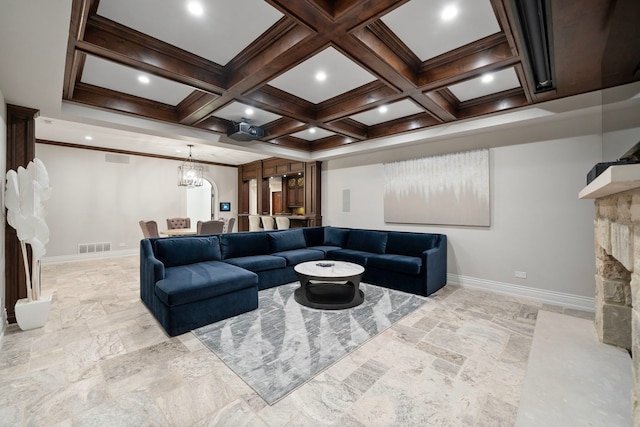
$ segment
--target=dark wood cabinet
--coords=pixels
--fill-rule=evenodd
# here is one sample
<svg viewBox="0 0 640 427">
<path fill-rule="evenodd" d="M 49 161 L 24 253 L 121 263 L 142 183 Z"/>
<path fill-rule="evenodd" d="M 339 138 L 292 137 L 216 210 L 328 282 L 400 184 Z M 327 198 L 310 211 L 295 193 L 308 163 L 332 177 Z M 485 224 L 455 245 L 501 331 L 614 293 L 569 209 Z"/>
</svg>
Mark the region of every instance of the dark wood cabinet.
<svg viewBox="0 0 640 427">
<path fill-rule="evenodd" d="M 256 179 L 258 185 L 257 198 L 257 213 L 269 215 L 272 196 L 269 185 L 269 178 L 278 177 L 282 180 L 281 210 L 278 203 L 273 203 L 274 214 L 290 214 L 292 221 L 291 227 L 310 226 L 317 226 L 322 225 L 321 217 L 320 162 L 309 162 L 305 163 L 286 159 L 272 158 L 238 166 L 238 231 L 247 231 L 250 200 L 250 180 Z"/>
<path fill-rule="evenodd" d="M 303 207 L 305 202 L 304 176 L 295 176 L 293 177 L 288 177 L 284 178 L 287 189 L 287 206 L 292 207 Z"/>
</svg>

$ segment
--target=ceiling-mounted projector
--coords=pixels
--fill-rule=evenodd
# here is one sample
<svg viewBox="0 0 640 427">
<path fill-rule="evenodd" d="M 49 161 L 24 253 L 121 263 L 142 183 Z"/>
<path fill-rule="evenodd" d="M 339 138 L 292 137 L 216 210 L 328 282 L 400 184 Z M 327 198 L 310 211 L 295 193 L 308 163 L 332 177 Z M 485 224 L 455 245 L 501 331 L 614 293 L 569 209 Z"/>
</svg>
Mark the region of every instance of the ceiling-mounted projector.
<svg viewBox="0 0 640 427">
<path fill-rule="evenodd" d="M 249 141 L 259 139 L 264 136 L 264 131 L 260 126 L 252 125 L 244 119 L 240 122 L 230 122 L 227 132 L 227 136 L 237 141 Z"/>
</svg>

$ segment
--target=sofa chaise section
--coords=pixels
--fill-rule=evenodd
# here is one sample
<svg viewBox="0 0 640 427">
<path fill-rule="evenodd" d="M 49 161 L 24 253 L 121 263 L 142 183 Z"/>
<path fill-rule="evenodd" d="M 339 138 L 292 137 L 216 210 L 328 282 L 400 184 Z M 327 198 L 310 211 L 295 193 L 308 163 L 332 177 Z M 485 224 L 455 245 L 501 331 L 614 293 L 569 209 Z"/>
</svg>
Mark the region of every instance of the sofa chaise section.
<svg viewBox="0 0 640 427">
<path fill-rule="evenodd" d="M 258 305 L 258 277 L 255 273 L 222 261 L 218 236 L 205 237 L 145 239 L 141 241 L 140 267 L 141 271 L 141 299 L 171 337 L 211 323 L 255 309 Z"/>
</svg>

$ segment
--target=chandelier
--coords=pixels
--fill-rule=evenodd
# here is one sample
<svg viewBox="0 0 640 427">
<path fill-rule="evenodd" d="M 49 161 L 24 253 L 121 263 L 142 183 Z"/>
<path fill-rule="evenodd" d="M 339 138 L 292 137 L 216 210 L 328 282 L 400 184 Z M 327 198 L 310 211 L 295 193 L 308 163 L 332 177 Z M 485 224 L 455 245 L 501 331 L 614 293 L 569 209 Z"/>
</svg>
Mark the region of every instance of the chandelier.
<svg viewBox="0 0 640 427">
<path fill-rule="evenodd" d="M 203 167 L 198 165 L 194 164 L 192 157 L 191 149 L 194 145 L 189 144 L 189 154 L 187 158 L 178 168 L 178 186 L 185 186 L 189 188 L 198 187 L 203 186 Z"/>
</svg>

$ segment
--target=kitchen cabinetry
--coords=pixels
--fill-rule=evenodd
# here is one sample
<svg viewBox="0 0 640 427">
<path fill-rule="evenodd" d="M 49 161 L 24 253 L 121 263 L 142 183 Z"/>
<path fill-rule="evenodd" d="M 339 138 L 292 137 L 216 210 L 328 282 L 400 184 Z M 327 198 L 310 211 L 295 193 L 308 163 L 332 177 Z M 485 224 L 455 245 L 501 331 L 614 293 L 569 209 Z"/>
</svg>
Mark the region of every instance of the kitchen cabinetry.
<svg viewBox="0 0 640 427">
<path fill-rule="evenodd" d="M 300 207 L 304 206 L 305 198 L 304 180 L 304 176 L 295 176 L 291 177 L 282 178 L 286 180 L 287 194 L 287 205 L 290 207 Z"/>
</svg>

